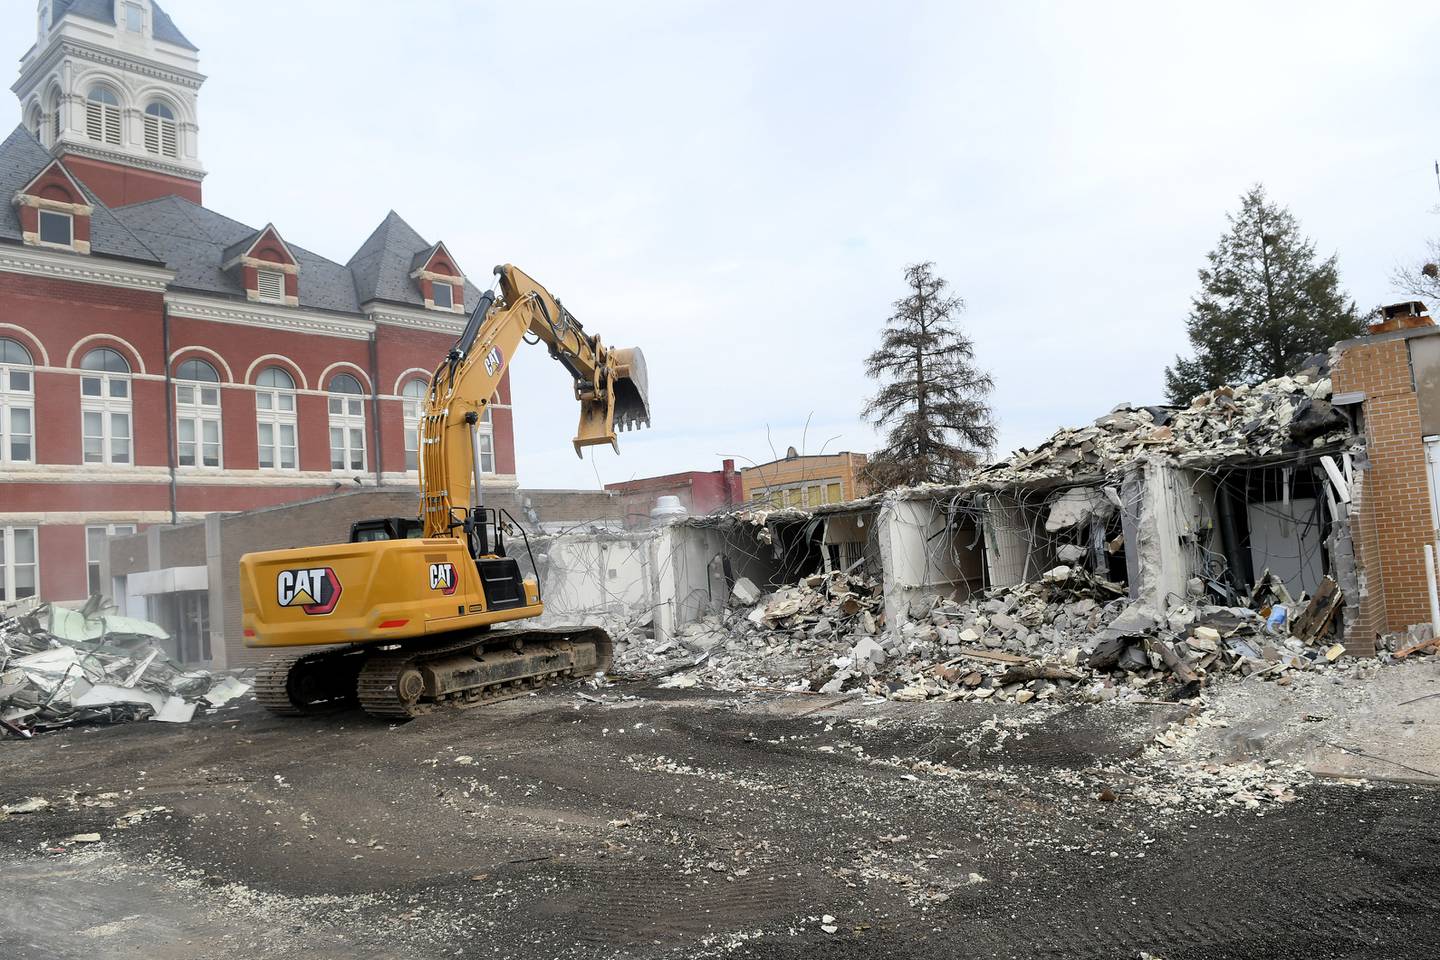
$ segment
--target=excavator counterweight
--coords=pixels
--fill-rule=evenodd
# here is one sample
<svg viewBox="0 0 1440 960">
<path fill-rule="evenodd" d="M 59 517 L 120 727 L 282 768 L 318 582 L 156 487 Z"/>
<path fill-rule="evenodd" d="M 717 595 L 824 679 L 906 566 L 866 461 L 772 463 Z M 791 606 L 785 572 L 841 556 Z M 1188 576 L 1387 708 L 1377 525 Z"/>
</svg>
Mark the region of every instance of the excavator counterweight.
<svg viewBox="0 0 1440 960">
<path fill-rule="evenodd" d="M 246 554 L 239 563 L 245 645 L 306 649 L 268 661 L 257 675 L 257 700 L 276 713 L 294 715 L 357 703 L 374 716 L 412 717 L 443 704 L 471 706 L 519 694 L 549 680 L 609 669 L 612 643 L 603 629 L 588 627 L 528 628 L 509 625 L 540 616 L 545 611 L 536 577 L 522 573 L 516 541 L 531 555 L 524 529 L 505 511 L 484 505 L 480 423 L 520 342 L 542 342 L 570 375 L 581 412 L 574 447 L 608 443 L 617 448 L 616 432 L 650 425 L 648 382 L 641 350 L 607 348 L 547 291 L 512 265 L 496 267 L 499 294 L 486 293 L 431 378 L 419 429 L 420 495 L 418 517 L 356 521 L 349 543 Z"/>
</svg>

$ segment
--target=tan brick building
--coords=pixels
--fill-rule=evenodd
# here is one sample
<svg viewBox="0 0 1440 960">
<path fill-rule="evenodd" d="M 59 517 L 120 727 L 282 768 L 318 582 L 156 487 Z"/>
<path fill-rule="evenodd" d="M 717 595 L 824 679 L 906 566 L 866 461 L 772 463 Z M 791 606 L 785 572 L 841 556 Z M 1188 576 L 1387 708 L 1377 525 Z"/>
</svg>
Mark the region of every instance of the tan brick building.
<svg viewBox="0 0 1440 960">
<path fill-rule="evenodd" d="M 840 503 L 866 496 L 869 491 L 859 475 L 869 459 L 865 454 L 846 452 L 826 455 L 800 456 L 791 446 L 785 458 L 741 469 L 742 496 L 746 502 L 763 501 L 775 507 L 783 506 L 812 508 L 826 504 Z"/>
</svg>

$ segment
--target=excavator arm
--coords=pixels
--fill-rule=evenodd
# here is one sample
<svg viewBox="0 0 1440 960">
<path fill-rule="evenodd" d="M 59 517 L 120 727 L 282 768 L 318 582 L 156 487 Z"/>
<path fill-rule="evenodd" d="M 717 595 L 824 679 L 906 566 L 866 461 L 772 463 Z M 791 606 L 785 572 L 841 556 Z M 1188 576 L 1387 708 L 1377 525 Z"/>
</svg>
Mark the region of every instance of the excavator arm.
<svg viewBox="0 0 1440 960">
<path fill-rule="evenodd" d="M 617 448 L 616 431 L 649 425 L 648 384 L 643 354 L 638 348 L 621 349 L 604 346 L 598 336 L 587 334 L 577 319 L 546 289 L 513 265 L 497 266 L 499 294 L 485 293 L 458 340 L 432 377 L 420 430 L 421 514 L 425 537 L 450 536 L 473 505 L 479 505 L 479 424 L 521 342 L 542 343 L 571 376 L 581 413 L 573 446 L 579 456 L 584 446 L 608 443 Z"/>
</svg>

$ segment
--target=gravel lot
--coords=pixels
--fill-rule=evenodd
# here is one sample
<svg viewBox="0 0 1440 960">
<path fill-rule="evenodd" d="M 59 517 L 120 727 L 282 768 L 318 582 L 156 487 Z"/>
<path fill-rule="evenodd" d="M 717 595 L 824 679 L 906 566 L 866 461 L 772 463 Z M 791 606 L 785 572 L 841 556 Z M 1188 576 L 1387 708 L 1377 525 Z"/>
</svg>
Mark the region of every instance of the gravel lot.
<svg viewBox="0 0 1440 960">
<path fill-rule="evenodd" d="M 1212 958 L 1435 957 L 1440 950 L 1440 793 L 1420 785 L 1320 781 L 1281 764 L 1254 765 L 1238 795 L 1229 768 L 1206 767 L 1203 751 L 1156 750 L 1155 734 L 1186 735 L 1184 706 L 910 705 L 764 693 L 741 696 L 619 686 L 600 692 L 563 688 L 482 709 L 391 726 L 351 713 L 298 721 L 272 718 L 249 702 L 188 724 L 72 729 L 0 744 L 0 805 L 41 796 L 49 807 L 0 819 L 0 956 L 22 958 L 720 957 L 1115 957 Z"/>
</svg>

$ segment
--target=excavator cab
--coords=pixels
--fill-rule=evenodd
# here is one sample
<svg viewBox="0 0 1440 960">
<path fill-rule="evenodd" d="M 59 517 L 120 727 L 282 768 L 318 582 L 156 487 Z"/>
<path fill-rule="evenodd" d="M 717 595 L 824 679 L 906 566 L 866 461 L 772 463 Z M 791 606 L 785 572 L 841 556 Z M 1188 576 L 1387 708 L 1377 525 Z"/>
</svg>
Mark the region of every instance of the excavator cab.
<svg viewBox="0 0 1440 960">
<path fill-rule="evenodd" d="M 507 537 L 511 539 L 519 532 L 531 569 L 535 569 L 534 555 L 523 527 L 504 509 L 477 507 L 467 512 L 455 510 L 452 533 L 464 541 L 476 567 L 487 610 L 507 610 L 527 605 L 526 583 L 518 560 L 508 554 Z M 350 543 L 360 543 L 423 538 L 424 525 L 419 519 L 390 517 L 357 521 L 351 525 Z M 538 579 L 532 587 L 538 598 Z"/>
<path fill-rule="evenodd" d="M 532 570 L 536 567 L 525 530 L 503 509 L 476 507 L 471 510 L 464 525 L 466 539 L 478 573 L 487 610 L 504 610 L 527 605 L 526 584 L 517 559 L 508 555 L 506 537 L 519 533 Z M 537 602 L 539 598 L 538 576 L 534 583 Z"/>
</svg>

